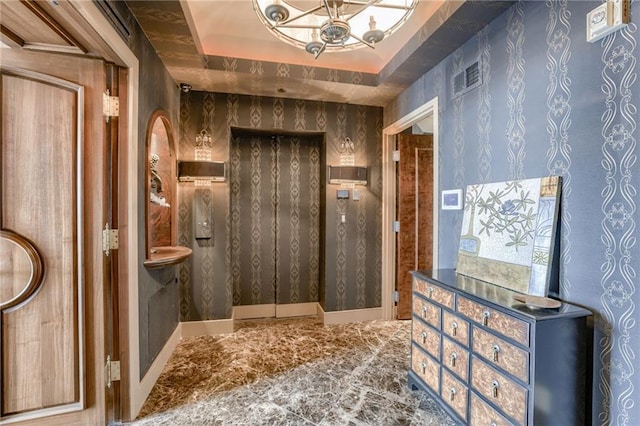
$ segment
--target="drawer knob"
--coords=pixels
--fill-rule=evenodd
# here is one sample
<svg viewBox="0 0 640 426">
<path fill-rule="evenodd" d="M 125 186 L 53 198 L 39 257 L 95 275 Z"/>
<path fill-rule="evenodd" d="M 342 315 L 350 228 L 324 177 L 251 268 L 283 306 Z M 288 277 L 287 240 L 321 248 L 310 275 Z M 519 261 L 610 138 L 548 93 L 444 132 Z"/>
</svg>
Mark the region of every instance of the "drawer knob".
<svg viewBox="0 0 640 426">
<path fill-rule="evenodd" d="M 426 368 L 427 366 L 425 362 L 422 362 L 421 365 L 422 370 L 422 374 L 426 374 Z"/>
<path fill-rule="evenodd" d="M 493 381 L 492 382 L 492 394 L 494 398 L 498 398 L 498 390 L 500 386 L 498 382 L 495 380 Z"/>
<path fill-rule="evenodd" d="M 450 358 L 450 362 L 452 367 L 455 367 L 456 359 L 457 359 L 457 355 L 454 351 L 454 353 L 451 353 Z"/>
<path fill-rule="evenodd" d="M 455 396 L 456 392 L 456 389 L 454 388 L 450 388 L 450 401 L 454 401 Z"/>
<path fill-rule="evenodd" d="M 426 306 L 422 306 L 422 314 L 423 318 L 426 318 L 427 311 L 427 307 Z"/>
<path fill-rule="evenodd" d="M 499 357 L 498 355 L 500 351 L 500 347 L 496 344 L 494 344 L 492 348 L 493 354 L 493 361 L 495 362 L 499 362 Z"/>
<path fill-rule="evenodd" d="M 452 325 L 452 336 L 454 336 L 454 338 L 457 334 L 458 325 L 457 322 L 453 322 Z"/>
<path fill-rule="evenodd" d="M 431 298 L 432 298 L 432 295 L 434 291 L 434 288 L 433 287 L 429 287 L 428 290 L 428 297 Z"/>
<path fill-rule="evenodd" d="M 483 325 L 486 326 L 488 325 L 488 321 L 490 316 L 490 312 L 488 311 L 484 311 L 483 314 Z"/>
<path fill-rule="evenodd" d="M 425 344 L 426 344 L 427 337 L 427 333 L 428 332 L 424 331 L 422 333 L 422 343 Z"/>
</svg>

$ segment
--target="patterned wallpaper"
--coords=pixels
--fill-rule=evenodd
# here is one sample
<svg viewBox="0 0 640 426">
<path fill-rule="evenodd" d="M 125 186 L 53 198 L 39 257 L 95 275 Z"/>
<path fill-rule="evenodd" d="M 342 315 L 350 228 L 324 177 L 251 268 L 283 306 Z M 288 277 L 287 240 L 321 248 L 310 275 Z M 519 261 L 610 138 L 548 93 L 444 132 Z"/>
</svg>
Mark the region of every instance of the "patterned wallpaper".
<svg viewBox="0 0 640 426">
<path fill-rule="evenodd" d="M 562 175 L 560 291 L 563 298 L 591 309 L 595 314 L 593 413 L 593 424 L 640 425 L 639 376 L 635 370 L 640 347 L 637 282 L 640 259 L 638 248 L 637 209 L 640 175 L 637 160 L 636 125 L 637 109 L 640 102 L 637 79 L 637 26 L 640 14 L 638 3 L 632 2 L 632 22 L 623 29 L 595 43 L 586 42 L 585 15 L 599 3 L 587 1 L 548 0 L 517 3 L 415 83 L 385 108 L 385 123 L 391 123 L 437 95 L 439 99 L 441 189 L 464 188 L 467 184 L 552 175 Z M 440 214 L 440 267 L 455 267 L 457 240 L 449 236 L 460 234 L 461 212 L 445 211 Z M 484 84 L 460 97 L 452 99 L 449 77 L 466 63 L 479 59 Z"/>
<path fill-rule="evenodd" d="M 318 301 L 320 262 L 320 192 L 320 148 L 324 141 L 321 135 L 285 135 L 273 137 L 267 135 L 234 131 L 232 136 L 230 170 L 231 202 L 231 268 L 234 306 L 240 305 L 301 303 Z"/>
<path fill-rule="evenodd" d="M 179 91 L 174 81 L 125 3 L 120 1 L 109 1 L 108 5 L 104 4 L 100 8 L 110 20 L 114 17 L 104 11 L 113 8 L 118 15 L 119 26 L 114 26 L 138 59 L 140 73 L 138 85 L 138 138 L 137 157 L 140 161 L 137 188 L 145 188 L 146 142 L 147 125 L 153 113 L 157 110 L 163 110 L 176 131 L 180 102 Z M 179 321 L 178 290 L 174 268 L 155 270 L 148 270 L 140 261 L 138 267 L 138 308 L 140 379 L 144 376 L 176 327 Z M 146 231 L 145 208 L 139 208 L 137 222 L 130 227 L 138 230 L 138 259 L 144 259 L 146 255 L 145 250 Z M 140 190 L 137 194 L 139 206 L 145 206 L 148 198 L 146 191 Z"/>
<path fill-rule="evenodd" d="M 213 218 L 213 236 L 209 239 L 194 239 L 193 197 L 199 187 L 183 183 L 178 187 L 179 207 L 178 244 L 193 248 L 194 254 L 179 267 L 181 320 L 185 321 L 230 318 L 232 307 L 239 304 L 273 303 L 275 293 L 268 289 L 274 286 L 281 302 L 319 300 L 325 311 L 376 307 L 381 305 L 381 157 L 382 108 L 368 106 L 192 91 L 181 96 L 179 159 L 192 159 L 196 134 L 205 128 L 213 137 L 213 160 L 228 161 L 231 179 L 224 183 L 215 183 L 207 190 Z M 336 186 L 325 182 L 326 166 L 339 163 L 338 145 L 346 136 L 355 142 L 355 163 L 368 166 L 369 184 L 360 188 L 360 200 L 336 200 Z M 262 280 L 271 280 L 269 274 L 258 279 L 263 266 L 288 283 L 284 288 Z M 291 214 L 270 215 L 284 205 L 285 200 L 293 210 Z M 320 247 L 317 259 L 312 254 L 296 260 L 296 255 L 317 251 L 316 244 Z M 282 241 L 270 249 L 262 242 L 278 240 Z M 301 244 L 300 250 L 291 250 L 291 244 Z M 273 192 L 280 185 L 285 185 L 287 190 Z M 340 223 L 340 214 L 346 214 L 346 223 Z M 265 168 L 270 169 L 266 175 L 256 173 Z M 318 267 L 316 286 L 313 276 Z"/>
</svg>

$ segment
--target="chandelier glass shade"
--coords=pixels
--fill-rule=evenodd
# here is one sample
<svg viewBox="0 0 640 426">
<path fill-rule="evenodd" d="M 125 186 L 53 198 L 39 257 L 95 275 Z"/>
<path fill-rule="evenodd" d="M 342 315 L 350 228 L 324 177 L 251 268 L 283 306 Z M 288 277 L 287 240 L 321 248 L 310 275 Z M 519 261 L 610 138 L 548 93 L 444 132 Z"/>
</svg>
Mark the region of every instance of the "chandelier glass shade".
<svg viewBox="0 0 640 426">
<path fill-rule="evenodd" d="M 418 0 L 253 0 L 253 7 L 262 23 L 278 38 L 297 47 L 304 49 L 316 58 L 325 51 L 335 51 L 359 48 L 365 46 L 372 48 L 404 23 L 415 9 Z"/>
</svg>

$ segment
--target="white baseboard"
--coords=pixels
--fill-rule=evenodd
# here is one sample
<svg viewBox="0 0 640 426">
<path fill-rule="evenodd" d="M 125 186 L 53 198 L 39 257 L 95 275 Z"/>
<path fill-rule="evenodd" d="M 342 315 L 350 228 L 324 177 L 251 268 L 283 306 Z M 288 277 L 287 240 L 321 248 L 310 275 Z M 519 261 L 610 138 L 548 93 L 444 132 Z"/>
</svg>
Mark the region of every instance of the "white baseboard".
<svg viewBox="0 0 640 426">
<path fill-rule="evenodd" d="M 160 352 L 155 359 L 143 378 L 138 384 L 136 389 L 131 393 L 131 411 L 136 417 L 145 401 L 159 377 L 179 342 L 181 338 L 182 330 L 182 323 L 178 323 L 177 327 L 169 338 Z"/>
<path fill-rule="evenodd" d="M 259 305 L 246 305 L 234 306 L 232 310 L 232 318 L 235 320 L 243 319 L 266 318 L 271 318 L 275 317 L 276 308 L 276 304 L 263 304 Z"/>
<path fill-rule="evenodd" d="M 245 305 L 234 306 L 232 318 L 235 320 L 265 318 L 281 318 L 318 315 L 320 308 L 318 302 L 309 302 L 307 303 L 279 304 Z"/>
<path fill-rule="evenodd" d="M 233 319 L 225 319 L 221 320 L 191 321 L 181 322 L 182 329 L 181 338 L 199 336 L 212 336 L 233 333 L 234 331 L 234 324 Z"/>
<path fill-rule="evenodd" d="M 383 314 L 382 307 L 371 308 L 351 310 L 326 312 L 319 306 L 319 316 L 322 320 L 324 325 L 335 324 L 341 324 L 353 322 L 360 322 L 383 319 Z"/>
<path fill-rule="evenodd" d="M 319 304 L 316 302 L 311 302 L 307 303 L 300 303 L 288 304 L 276 305 L 276 317 L 279 318 L 291 317 L 308 316 L 315 316 L 318 314 Z"/>
</svg>

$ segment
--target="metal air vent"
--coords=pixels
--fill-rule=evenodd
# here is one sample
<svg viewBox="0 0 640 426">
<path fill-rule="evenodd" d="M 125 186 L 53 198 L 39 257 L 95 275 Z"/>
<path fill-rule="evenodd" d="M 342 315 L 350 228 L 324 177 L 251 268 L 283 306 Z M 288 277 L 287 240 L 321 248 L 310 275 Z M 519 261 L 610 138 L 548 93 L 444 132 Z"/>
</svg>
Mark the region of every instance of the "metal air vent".
<svg viewBox="0 0 640 426">
<path fill-rule="evenodd" d="M 479 65 L 479 61 L 475 61 L 453 76 L 452 81 L 452 98 L 455 98 L 479 86 L 482 82 L 482 77 Z"/>
</svg>

